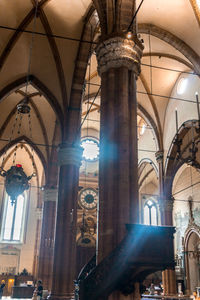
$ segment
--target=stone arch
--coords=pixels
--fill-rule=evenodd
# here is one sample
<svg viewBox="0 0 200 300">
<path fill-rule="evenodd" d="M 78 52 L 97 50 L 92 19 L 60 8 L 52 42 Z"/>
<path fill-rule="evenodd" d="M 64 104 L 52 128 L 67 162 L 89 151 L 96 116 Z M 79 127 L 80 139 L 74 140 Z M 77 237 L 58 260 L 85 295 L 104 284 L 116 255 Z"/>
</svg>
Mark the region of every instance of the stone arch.
<svg viewBox="0 0 200 300">
<path fill-rule="evenodd" d="M 155 25 L 151 24 L 138 24 L 138 32 L 141 33 L 150 34 L 164 41 L 169 44 L 181 53 L 190 61 L 193 66 L 193 68 L 197 74 L 200 74 L 200 58 L 198 54 L 188 45 L 183 41 L 173 34 L 166 30 Z"/>
<path fill-rule="evenodd" d="M 175 175 L 178 170 L 185 162 L 180 160 L 177 160 L 176 157 L 177 151 L 177 147 L 174 142 L 176 137 L 175 135 L 168 150 L 167 157 L 165 163 L 165 185 L 164 183 L 165 189 L 165 194 L 167 195 L 171 195 L 172 190 L 172 186 L 174 178 Z M 184 140 L 184 139 L 188 133 L 189 135 L 189 131 L 191 128 L 191 122 L 199 122 L 196 120 L 187 120 L 178 128 L 179 139 Z M 187 143 L 183 144 L 183 145 L 181 153 L 182 154 L 190 147 L 192 142 L 190 138 L 189 143 L 187 140 Z M 195 137 L 194 135 L 194 139 L 198 139 L 198 135 L 197 133 Z"/>
<path fill-rule="evenodd" d="M 46 180 L 47 182 L 48 174 L 48 168 L 47 163 L 44 156 L 40 150 L 27 136 L 23 135 L 11 141 L 3 147 L 0 151 L 0 157 L 10 148 L 14 146 L 14 145 L 23 141 L 24 141 L 30 146 L 31 146 L 38 156 L 42 164 L 44 171 Z"/>
<path fill-rule="evenodd" d="M 159 176 L 158 171 L 158 169 L 154 162 L 150 159 L 149 158 L 145 158 L 141 160 L 138 166 L 138 187 L 139 191 L 143 186 L 143 183 L 145 186 L 146 182 L 146 181 L 149 176 L 153 176 L 154 179 L 156 175 L 157 181 Z M 154 185 L 156 189 L 156 187 L 155 183 L 152 184 Z M 146 168 L 147 166 L 147 170 Z M 158 182 L 157 183 L 158 185 Z"/>
<path fill-rule="evenodd" d="M 162 140 L 160 133 L 158 130 L 157 126 L 153 119 L 143 106 L 139 103 L 138 104 L 138 114 L 142 116 L 147 123 L 151 123 L 150 124 L 153 130 L 154 136 L 155 134 L 156 145 L 159 150 L 162 150 L 163 149 Z"/>
<path fill-rule="evenodd" d="M 155 171 L 157 176 L 158 176 L 158 169 L 154 162 L 150 159 L 148 158 L 144 158 L 139 162 L 138 167 L 138 169 L 142 168 L 143 163 L 144 164 L 148 164 L 147 163 L 151 164 Z"/>
<path fill-rule="evenodd" d="M 200 227 L 193 222 L 191 222 L 188 227 L 185 233 L 184 239 L 185 257 L 185 265 L 187 280 L 187 292 L 191 294 L 193 292 L 194 286 L 194 281 L 191 275 L 195 274 L 198 270 L 195 262 L 196 261 L 194 245 L 190 244 L 195 240 L 199 240 L 199 244 L 200 242 Z M 197 276 L 195 276 L 195 277 L 199 276 L 196 274 Z M 192 269 L 192 273 L 191 271 Z"/>
<path fill-rule="evenodd" d="M 188 246 L 188 242 L 190 237 L 192 233 L 196 233 L 200 239 L 200 226 L 199 226 L 195 224 L 190 224 L 192 225 L 189 225 L 185 233 L 184 242 L 186 247 Z"/>
<path fill-rule="evenodd" d="M 75 127 L 78 128 L 79 126 L 79 122 L 80 118 L 82 101 L 84 89 L 85 77 L 87 69 L 88 63 L 89 58 L 95 45 L 94 39 L 96 34 L 96 30 L 98 25 L 97 18 L 95 15 L 95 9 L 93 5 L 90 8 L 88 13 L 85 19 L 85 25 L 84 25 L 81 37 L 81 41 L 79 46 L 75 64 L 71 90 L 71 95 L 67 114 L 66 125 L 65 127 L 67 132 L 65 133 L 67 137 L 71 136 L 69 130 L 75 131 Z M 70 123 L 74 125 L 74 128 L 73 128 L 67 124 Z M 83 42 L 85 41 L 90 41 L 90 43 Z M 73 118 L 73 122 L 71 122 L 71 118 Z"/>
</svg>

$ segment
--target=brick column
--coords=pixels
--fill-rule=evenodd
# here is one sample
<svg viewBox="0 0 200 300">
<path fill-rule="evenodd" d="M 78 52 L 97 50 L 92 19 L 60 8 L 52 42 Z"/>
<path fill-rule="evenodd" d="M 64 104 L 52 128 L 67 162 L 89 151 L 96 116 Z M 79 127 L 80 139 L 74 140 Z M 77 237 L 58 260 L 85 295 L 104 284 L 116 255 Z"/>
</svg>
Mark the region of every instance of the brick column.
<svg viewBox="0 0 200 300">
<path fill-rule="evenodd" d="M 163 159 L 164 155 L 163 157 L 163 151 L 157 151 L 155 154 L 156 160 L 158 164 L 158 169 L 159 185 L 159 203 L 161 203 L 163 199 L 163 194 L 164 190 L 163 192 L 164 182 L 164 172 Z"/>
<path fill-rule="evenodd" d="M 100 143 L 99 182 L 99 202 L 98 245 L 98 263 L 107 256 L 120 242 L 126 234 L 125 223 L 138 223 L 139 219 L 138 194 L 138 177 L 137 173 L 138 167 L 137 126 L 136 80 L 140 70 L 140 60 L 143 48 L 139 40 L 135 36 L 134 40 L 129 40 L 124 37 L 119 36 L 105 40 L 99 44 L 96 50 L 98 63 L 98 71 L 101 77 L 101 98 Z"/>
<path fill-rule="evenodd" d="M 163 195 L 163 198 L 161 202 L 160 203 L 160 207 L 161 221 L 161 225 L 166 226 L 173 226 L 173 206 L 174 202 L 173 197 L 169 198 L 170 199 L 165 199 Z"/>
<path fill-rule="evenodd" d="M 162 272 L 163 289 L 165 297 L 166 296 L 175 295 L 177 294 L 176 287 L 176 279 L 175 270 L 169 269 L 167 269 Z"/>
<path fill-rule="evenodd" d="M 158 163 L 159 171 L 159 203 L 160 207 L 161 225 L 172 226 L 173 226 L 173 198 L 171 197 L 167 200 L 165 199 L 164 190 L 164 176 L 163 155 L 163 151 L 157 151 L 155 155 Z M 175 270 L 169 269 L 167 269 L 162 272 L 162 279 L 163 285 L 164 295 L 175 295 L 176 293 L 176 279 Z"/>
<path fill-rule="evenodd" d="M 36 207 L 36 231 L 35 238 L 34 255 L 33 264 L 32 273 L 35 279 L 36 277 L 37 279 L 38 269 L 38 262 L 39 252 L 40 234 L 41 230 L 42 216 L 42 212 L 41 208 Z"/>
<path fill-rule="evenodd" d="M 44 289 L 51 290 L 52 273 L 53 261 L 54 234 L 55 226 L 56 204 L 58 195 L 58 190 L 55 188 L 49 189 L 51 188 L 45 188 L 43 192 L 43 210 L 42 227 L 40 243 L 39 260 L 38 270 L 38 274 L 37 278 L 42 280 Z"/>
<path fill-rule="evenodd" d="M 64 143 L 59 147 L 58 160 L 60 168 L 59 175 L 58 202 L 57 209 L 56 232 L 55 236 L 54 259 L 53 266 L 52 287 L 50 299 L 58 300 L 72 299 L 74 295 L 74 287 L 75 271 L 76 263 L 75 265 L 76 255 L 76 229 L 77 207 L 78 181 L 79 181 L 79 170 L 82 154 L 82 149 L 78 146 L 72 144 Z"/>
<path fill-rule="evenodd" d="M 167 269 L 162 272 L 162 277 L 163 285 L 164 295 L 175 295 L 177 294 L 176 283 L 176 279 L 175 270 L 171 269 Z M 161 224 L 167 226 L 173 226 L 173 205 L 174 201 L 172 196 L 171 199 L 167 200 L 161 199 L 164 200 L 160 203 L 161 219 Z"/>
</svg>

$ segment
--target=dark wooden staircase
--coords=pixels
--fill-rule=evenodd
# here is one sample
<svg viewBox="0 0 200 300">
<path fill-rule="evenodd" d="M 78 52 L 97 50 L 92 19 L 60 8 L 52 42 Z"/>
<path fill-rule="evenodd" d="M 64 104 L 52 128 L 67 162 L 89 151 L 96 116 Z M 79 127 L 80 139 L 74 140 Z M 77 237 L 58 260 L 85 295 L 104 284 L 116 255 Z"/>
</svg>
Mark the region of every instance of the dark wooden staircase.
<svg viewBox="0 0 200 300">
<path fill-rule="evenodd" d="M 136 225 L 126 224 L 127 234 L 120 244 L 102 261 L 96 266 L 95 263 L 95 257 L 84 267 L 78 279 L 79 289 L 79 300 L 95 300 L 108 297 L 112 292 L 117 290 L 122 292 L 124 295 L 128 295 L 134 291 L 134 283 L 138 282 L 142 283 L 146 276 L 157 271 L 166 269 L 167 268 L 174 268 L 173 235 L 175 231 L 174 227 L 162 226 L 151 226 L 135 224 Z"/>
</svg>

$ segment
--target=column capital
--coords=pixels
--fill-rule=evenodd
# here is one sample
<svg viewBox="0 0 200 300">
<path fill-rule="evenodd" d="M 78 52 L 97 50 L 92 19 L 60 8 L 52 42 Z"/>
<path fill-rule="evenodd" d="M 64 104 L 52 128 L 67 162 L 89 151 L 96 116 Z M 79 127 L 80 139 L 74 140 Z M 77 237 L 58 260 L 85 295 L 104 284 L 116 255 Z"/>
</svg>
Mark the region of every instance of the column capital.
<svg viewBox="0 0 200 300">
<path fill-rule="evenodd" d="M 66 165 L 75 165 L 78 167 L 80 167 L 82 158 L 83 148 L 77 145 L 70 144 L 66 143 L 62 143 L 59 147 L 58 152 L 58 162 L 59 166 Z"/>
<path fill-rule="evenodd" d="M 172 196 L 171 199 L 164 200 L 164 198 L 161 203 L 159 203 L 160 210 L 163 212 L 166 211 L 172 212 L 173 211 L 174 199 Z"/>
<path fill-rule="evenodd" d="M 43 201 L 45 202 L 50 201 L 57 202 L 58 194 L 58 189 L 56 188 L 44 188 L 43 193 Z"/>
<path fill-rule="evenodd" d="M 157 151 L 155 154 L 156 160 L 158 163 L 162 163 L 163 161 L 164 155 L 163 151 Z"/>
<path fill-rule="evenodd" d="M 98 71 L 99 75 L 107 71 L 111 68 L 127 67 L 129 70 L 133 70 L 138 77 L 140 70 L 140 63 L 142 55 L 143 47 L 142 43 L 136 38 L 132 39 L 128 39 L 120 36 L 116 36 L 103 41 L 98 44 L 96 48 L 96 53 L 98 64 Z"/>
</svg>

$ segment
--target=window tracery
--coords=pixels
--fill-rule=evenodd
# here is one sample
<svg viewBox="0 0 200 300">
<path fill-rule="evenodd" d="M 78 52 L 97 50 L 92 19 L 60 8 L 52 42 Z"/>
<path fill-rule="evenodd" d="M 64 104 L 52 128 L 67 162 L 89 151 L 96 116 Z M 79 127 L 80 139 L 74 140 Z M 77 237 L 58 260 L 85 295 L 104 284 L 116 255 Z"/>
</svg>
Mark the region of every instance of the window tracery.
<svg viewBox="0 0 200 300">
<path fill-rule="evenodd" d="M 26 201 L 24 193 L 23 195 L 19 195 L 17 199 L 13 205 L 12 205 L 8 195 L 6 195 L 5 200 L 3 216 L 2 229 L 1 237 L 2 242 L 14 242 L 18 243 L 22 242 L 23 232 L 24 223 L 25 217 L 25 211 Z"/>
<path fill-rule="evenodd" d="M 147 225 L 158 225 L 158 215 L 156 203 L 151 199 L 149 199 L 145 202 L 144 207 L 144 224 Z"/>
</svg>

